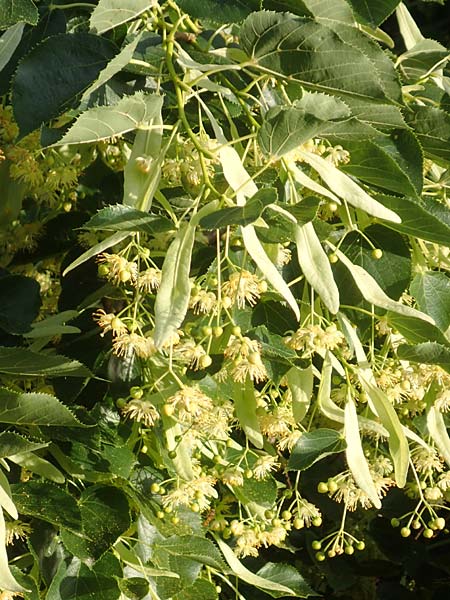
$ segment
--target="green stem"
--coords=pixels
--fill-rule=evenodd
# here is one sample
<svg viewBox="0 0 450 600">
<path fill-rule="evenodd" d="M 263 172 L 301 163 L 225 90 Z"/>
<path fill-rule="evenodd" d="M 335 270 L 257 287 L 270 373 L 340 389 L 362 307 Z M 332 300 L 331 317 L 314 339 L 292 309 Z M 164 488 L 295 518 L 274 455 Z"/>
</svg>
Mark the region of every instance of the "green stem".
<svg viewBox="0 0 450 600">
<path fill-rule="evenodd" d="M 93 9 L 96 7 L 93 4 L 80 2 L 80 3 L 74 2 L 76 3 L 72 3 L 63 5 L 51 4 L 49 5 L 49 9 L 50 11 L 60 9 L 58 10 L 63 10 L 75 8 L 82 8 Z"/>
</svg>

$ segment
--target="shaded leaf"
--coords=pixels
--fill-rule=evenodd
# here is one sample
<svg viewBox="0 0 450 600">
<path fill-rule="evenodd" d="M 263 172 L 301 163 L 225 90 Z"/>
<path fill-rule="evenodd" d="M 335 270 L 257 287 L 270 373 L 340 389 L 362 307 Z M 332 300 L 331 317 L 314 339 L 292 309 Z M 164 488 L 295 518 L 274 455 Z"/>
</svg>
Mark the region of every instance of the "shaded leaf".
<svg viewBox="0 0 450 600">
<path fill-rule="evenodd" d="M 447 246 L 450 246 L 450 211 L 446 206 L 426 197 L 419 201 L 409 197 L 403 197 L 383 195 L 377 194 L 376 197 L 384 206 L 394 211 L 401 218 L 401 222 L 397 223 L 386 221 L 384 225 L 402 233 Z"/>
<path fill-rule="evenodd" d="M 368 2 L 365 0 L 348 0 L 350 5 L 358 18 L 373 27 L 378 27 L 386 18 L 390 16 L 400 2 L 402 0 L 378 0 L 375 2 Z"/>
<path fill-rule="evenodd" d="M 418 138 L 422 145 L 425 155 L 446 167 L 450 165 L 450 114 L 439 108 L 432 106 L 420 106 L 416 104 L 411 106 L 413 116 L 409 118 L 409 123 L 417 134 Z"/>
<path fill-rule="evenodd" d="M 0 7 L 0 29 L 8 28 L 18 23 L 23 22 L 32 25 L 36 25 L 38 21 L 39 16 L 37 7 L 32 0 L 2 0 Z"/>
<path fill-rule="evenodd" d="M 262 188 L 253 195 L 243 206 L 229 207 L 218 210 L 204 217 L 200 221 L 200 226 L 209 229 L 217 229 L 233 225 L 247 225 L 254 222 L 259 218 L 266 207 L 277 200 L 277 192 L 275 188 Z"/>
<path fill-rule="evenodd" d="M 83 229 L 109 231 L 118 231 L 141 232 L 151 234 L 166 232 L 174 229 L 173 223 L 165 217 L 158 215 L 153 215 L 122 204 L 116 204 L 104 208 L 98 211 L 92 218 L 83 225 Z"/>
<path fill-rule="evenodd" d="M 292 451 L 288 464 L 288 469 L 301 471 L 307 469 L 317 462 L 329 455 L 342 452 L 346 447 L 345 439 L 340 432 L 332 429 L 320 428 L 314 431 L 303 433 L 297 442 Z"/>
<path fill-rule="evenodd" d="M 91 569 L 78 558 L 73 557 L 70 561 L 67 559 L 61 562 L 57 571 L 51 582 L 46 596 L 46 600 L 61 600 L 61 598 L 68 600 L 118 600 L 121 596 L 121 592 L 118 585 L 117 578 L 117 574 L 111 573 L 109 576 L 101 572 L 97 572 L 97 564 Z"/>
<path fill-rule="evenodd" d="M 214 543 L 207 539 L 199 536 L 173 536 L 164 540 L 160 540 L 155 543 L 155 553 L 158 549 L 175 556 L 182 556 L 199 563 L 204 564 L 223 572 L 227 568 L 220 553 Z"/>
<path fill-rule="evenodd" d="M 400 333 L 401 333 L 408 343 L 417 344 L 430 341 L 437 342 L 444 345 L 448 344 L 448 342 L 441 330 L 437 327 L 421 319 L 388 312 L 387 317 L 389 325 Z"/>
<path fill-rule="evenodd" d="M 300 598 L 304 598 L 317 595 L 314 591 L 299 573 L 296 568 L 291 565 L 284 563 L 277 563 L 267 562 L 257 573 L 257 575 L 264 578 L 288 587 L 295 592 L 296 596 Z M 276 598 L 284 595 L 283 593 L 266 590 L 271 596 Z"/>
<path fill-rule="evenodd" d="M 93 31 L 98 34 L 102 34 L 109 30 L 133 19 L 156 4 L 154 0 L 100 0 L 91 15 L 90 20 L 90 26 Z"/>
<path fill-rule="evenodd" d="M 38 316 L 41 304 L 40 289 L 38 282 L 34 279 L 18 275 L 8 274 L 0 278 L 0 327 L 9 333 L 18 334 L 23 334 L 30 330 L 32 321 Z"/>
<path fill-rule="evenodd" d="M 45 40 L 26 55 L 19 65 L 13 81 L 13 100 L 14 114 L 22 136 L 36 129 L 43 123 L 57 116 L 72 106 L 76 98 L 98 75 L 108 62 L 116 53 L 117 49 L 111 41 L 85 33 L 73 33 L 53 36 Z"/>
<path fill-rule="evenodd" d="M 39 354 L 25 348 L 13 347 L 0 347 L 0 373 L 15 377 L 15 376 L 30 377 L 60 377 L 64 376 L 81 377 L 89 377 L 91 374 L 88 368 L 83 365 L 79 362 L 59 355 L 51 354 Z"/>
<path fill-rule="evenodd" d="M 415 345 L 409 345 L 403 344 L 398 347 L 397 352 L 400 359 L 419 363 L 440 365 L 446 372 L 450 372 L 450 347 L 434 342 L 427 342 Z"/>
<path fill-rule="evenodd" d="M 50 442 L 34 442 L 14 432 L 2 432 L 0 435 L 0 458 L 6 458 L 11 455 L 17 455 L 30 452 L 48 446 Z"/>
<path fill-rule="evenodd" d="M 20 514 L 28 515 L 48 522 L 59 527 L 60 526 L 73 531 L 79 535 L 81 530 L 81 514 L 75 498 L 63 489 L 55 485 L 33 480 L 23 483 L 13 484 L 11 487 L 14 501 Z"/>
</svg>

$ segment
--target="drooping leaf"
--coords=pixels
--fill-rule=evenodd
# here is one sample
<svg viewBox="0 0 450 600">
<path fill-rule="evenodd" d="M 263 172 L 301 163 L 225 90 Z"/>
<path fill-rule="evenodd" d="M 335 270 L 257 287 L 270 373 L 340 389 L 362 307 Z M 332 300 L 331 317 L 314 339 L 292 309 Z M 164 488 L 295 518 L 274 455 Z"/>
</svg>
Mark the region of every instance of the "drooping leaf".
<svg viewBox="0 0 450 600">
<path fill-rule="evenodd" d="M 154 113 L 149 114 L 136 133 L 130 157 L 124 169 L 124 190 L 123 203 L 143 211 L 149 211 L 151 206 L 154 195 L 158 187 L 161 175 L 161 167 L 169 142 L 162 148 L 163 123 L 161 114 L 162 100 Z"/>
<path fill-rule="evenodd" d="M 327 309 L 334 314 L 339 310 L 339 291 L 335 282 L 331 268 L 330 263 L 311 222 L 301 225 L 295 226 L 295 240 L 297 248 L 297 255 L 299 264 L 305 277 L 308 282 L 320 297 Z"/>
<path fill-rule="evenodd" d="M 336 249 L 336 254 L 349 271 L 356 284 L 365 300 L 371 304 L 390 311 L 403 315 L 421 319 L 430 323 L 434 324 L 433 319 L 426 314 L 408 306 L 395 301 L 385 294 L 385 293 L 375 280 L 366 270 L 359 266 L 352 263 L 340 250 Z"/>
<path fill-rule="evenodd" d="M 429 198 L 423 198 L 420 202 L 410 197 L 402 197 L 376 194 L 376 199 L 388 208 L 400 216 L 401 222 L 395 223 L 391 221 L 386 221 L 384 225 L 402 233 L 443 245 L 450 246 L 450 210 L 445 206 Z"/>
<path fill-rule="evenodd" d="M 93 246 L 86 251 L 71 263 L 63 272 L 63 277 L 67 275 L 71 271 L 85 262 L 96 256 L 105 250 L 119 243 L 125 239 L 130 235 L 130 232 L 125 231 L 123 232 L 121 231 L 113 234 L 104 240 Z"/>
<path fill-rule="evenodd" d="M 427 428 L 430 435 L 448 466 L 450 466 L 450 440 L 445 422 L 444 416 L 434 404 L 429 403 L 426 415 Z"/>
<path fill-rule="evenodd" d="M 359 427 L 356 409 L 353 399 L 348 396 L 344 410 L 345 416 L 345 440 L 347 445 L 346 450 L 346 459 L 351 473 L 358 487 L 366 493 L 369 499 L 375 508 L 380 509 L 381 505 L 378 495 L 363 449 L 359 432 Z"/>
<path fill-rule="evenodd" d="M 309 468 L 314 464 L 329 455 L 342 452 L 346 447 L 345 439 L 341 432 L 332 429 L 320 428 L 310 432 L 303 433 L 297 442 L 292 451 L 288 464 L 288 469 L 301 471 Z"/>
<path fill-rule="evenodd" d="M 192 251 L 195 234 L 195 227 L 190 223 L 182 226 L 167 251 L 162 268 L 161 283 L 157 293 L 155 305 L 155 321 L 154 340 L 156 347 L 160 348 L 171 338 L 181 324 L 186 314 L 190 296 L 190 284 L 189 277 Z"/>
<path fill-rule="evenodd" d="M 233 573 L 242 580 L 249 584 L 272 594 L 273 592 L 288 596 L 296 596 L 296 592 L 288 586 L 282 584 L 253 573 L 242 564 L 236 556 L 231 548 L 220 537 L 215 537 L 218 545 Z"/>
<path fill-rule="evenodd" d="M 241 29 L 240 38 L 242 47 L 252 62 L 252 66 L 280 74 L 300 83 L 308 89 L 330 93 L 342 94 L 365 98 L 387 99 L 385 87 L 396 76 L 391 62 L 389 72 L 380 73 L 375 66 L 376 62 L 385 59 L 382 50 L 373 45 L 368 52 L 368 39 L 354 28 L 349 26 L 346 37 L 340 30 L 337 34 L 332 28 L 336 25 L 345 26 L 337 21 L 325 22 L 318 22 L 306 17 L 298 17 L 288 13 L 278 13 L 265 11 L 252 13 L 245 21 Z M 400 98 L 400 88 L 397 82 L 396 96 Z M 349 63 L 353 67 L 349 73 Z"/>
<path fill-rule="evenodd" d="M 431 316 L 434 320 L 437 326 L 445 333 L 450 326 L 450 279 L 444 272 L 430 271 L 418 272 L 411 284 L 410 289 L 411 293 L 415 298 L 420 309 Z"/>
<path fill-rule="evenodd" d="M 116 105 L 91 108 L 81 114 L 66 134 L 58 141 L 57 145 L 74 144 L 96 142 L 118 136 L 143 126 L 156 116 L 161 109 L 162 97 L 156 94 L 145 94 L 138 92 L 132 96 L 124 96 Z"/>
<path fill-rule="evenodd" d="M 81 377 L 89 377 L 91 374 L 88 368 L 77 361 L 59 355 L 51 354 L 39 354 L 25 348 L 13 347 L 0 347 L 0 373 L 15 377 L 17 376 L 24 377 L 60 377 L 64 376 Z"/>
<path fill-rule="evenodd" d="M 119 231 L 140 232 L 152 234 L 170 231 L 174 229 L 173 223 L 165 217 L 158 215 L 149 214 L 146 212 L 137 210 L 129 206 L 121 204 L 116 204 L 101 209 L 88 221 L 83 225 L 83 229 L 106 231 Z"/>
<path fill-rule="evenodd" d="M 5 29 L 15 25 L 16 24 L 22 22 L 32 25 L 36 25 L 39 17 L 37 8 L 32 0 L 2 0 L 0 7 L 0 29 Z"/>
<path fill-rule="evenodd" d="M 8 274 L 0 278 L 0 327 L 9 333 L 18 334 L 22 334 L 27 332 L 31 329 L 31 324 L 38 315 L 41 303 L 40 292 L 40 287 L 35 279 L 14 274 Z"/>
<path fill-rule="evenodd" d="M 301 423 L 309 410 L 313 389 L 313 379 L 312 364 L 309 367 L 302 369 L 294 365 L 285 375 L 289 391 L 291 392 L 292 400 L 292 410 L 294 418 L 297 423 Z"/>
<path fill-rule="evenodd" d="M 16 219 L 20 212 L 27 187 L 23 182 L 16 181 L 10 177 L 10 161 L 6 160 L 2 160 L 0 163 L 0 186 L 2 190 L 2 200 L 0 208 L 0 226 L 4 227 Z"/>
<path fill-rule="evenodd" d="M 6 510 L 10 516 L 14 520 L 18 519 L 18 512 L 15 504 L 12 498 L 11 488 L 8 480 L 3 470 L 0 470 L 0 507 Z"/>
<path fill-rule="evenodd" d="M 150 8 L 155 4 L 155 0 L 100 0 L 91 15 L 90 22 L 90 26 L 92 31 L 99 35 L 133 19 Z"/>
<path fill-rule="evenodd" d="M 369 380 L 365 373 L 361 370 L 359 376 L 363 390 L 365 391 L 376 415 L 380 418 L 381 422 L 389 433 L 389 450 L 394 466 L 395 479 L 397 486 L 401 488 L 405 486 L 409 464 L 409 460 L 410 456 L 408 443 L 403 429 L 395 409 L 387 396 L 374 382 Z"/>
<path fill-rule="evenodd" d="M 400 2 L 400 0 L 378 0 L 375 2 L 368 2 L 365 0 L 348 0 L 357 18 L 360 19 L 364 22 L 373 27 L 378 27 L 386 18 L 390 16 Z"/>
<path fill-rule="evenodd" d="M 422 39 L 404 53 L 398 57 L 397 62 L 404 78 L 413 84 L 422 78 L 425 73 L 438 70 L 438 65 L 442 68 L 449 59 L 448 52 L 446 48 L 435 40 L 427 39 Z"/>
<path fill-rule="evenodd" d="M 65 482 L 65 478 L 61 471 L 50 462 L 33 453 L 21 453 L 21 454 L 9 456 L 9 460 L 29 471 L 56 483 L 62 484 Z"/>
<path fill-rule="evenodd" d="M 450 347 L 434 342 L 426 342 L 416 345 L 411 345 L 403 344 L 398 347 L 397 352 L 400 359 L 419 363 L 440 365 L 446 372 L 450 372 Z"/>
<path fill-rule="evenodd" d="M 298 152 L 302 159 L 316 171 L 333 192 L 353 206 L 362 210 L 375 217 L 396 223 L 400 222 L 399 216 L 389 209 L 387 209 L 379 202 L 370 196 L 352 179 L 332 164 L 323 158 L 310 152 L 299 150 Z"/>
<path fill-rule="evenodd" d="M 34 392 L 27 393 L 23 392 L 17 392 L 4 388 L 0 388 L 0 422 L 5 423 L 27 425 L 61 426 L 72 427 L 87 427 L 77 419 L 72 412 L 55 397 L 49 394 Z"/>
<path fill-rule="evenodd" d="M 34 480 L 31 480 L 25 483 L 12 484 L 12 490 L 13 498 L 20 514 L 28 515 L 65 528 L 80 534 L 81 528 L 81 514 L 75 498 L 62 488 L 55 485 Z"/>
<path fill-rule="evenodd" d="M 21 39 L 24 27 L 24 22 L 18 23 L 8 28 L 3 34 L 0 38 L 0 71 L 5 67 L 14 53 Z"/>
<path fill-rule="evenodd" d="M 0 589 L 21 593 L 25 592 L 26 590 L 23 586 L 19 584 L 12 574 L 8 564 L 8 557 L 7 557 L 5 540 L 6 532 L 5 521 L 2 509 L 0 507 L 0 541 L 1 539 L 0 548 Z"/>
<path fill-rule="evenodd" d="M 257 575 L 264 578 L 288 587 L 295 592 L 296 596 L 300 598 L 304 598 L 317 595 L 314 591 L 299 573 L 296 568 L 291 565 L 284 563 L 279 563 L 267 562 L 257 573 Z M 266 590 L 273 598 L 282 597 L 284 594 L 280 592 Z"/>
<path fill-rule="evenodd" d="M 13 81 L 13 103 L 15 117 L 22 136 L 34 130 L 71 107 L 77 97 L 98 75 L 117 51 L 115 45 L 107 39 L 84 33 L 73 33 L 69 35 L 62 34 L 50 37 L 34 48 L 20 63 Z"/>
<path fill-rule="evenodd" d="M 257 405 L 254 388 L 252 382 L 247 378 L 245 384 L 234 382 L 233 387 L 233 399 L 236 415 L 239 421 L 240 425 L 249 441 L 256 447 L 261 449 L 263 446 L 263 438 L 260 430 L 256 412 Z"/>
</svg>

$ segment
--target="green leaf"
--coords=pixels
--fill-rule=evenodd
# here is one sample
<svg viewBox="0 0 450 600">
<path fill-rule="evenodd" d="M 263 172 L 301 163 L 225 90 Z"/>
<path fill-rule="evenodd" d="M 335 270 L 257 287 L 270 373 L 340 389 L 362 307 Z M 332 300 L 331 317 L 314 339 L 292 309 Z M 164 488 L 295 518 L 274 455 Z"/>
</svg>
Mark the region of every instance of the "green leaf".
<svg viewBox="0 0 450 600">
<path fill-rule="evenodd" d="M 376 194 L 376 198 L 380 202 L 387 208 L 395 212 L 401 218 L 401 222 L 397 223 L 385 221 L 385 226 L 405 234 L 450 247 L 450 211 L 445 205 L 441 204 L 430 198 L 423 198 L 420 202 L 412 198 Z"/>
<path fill-rule="evenodd" d="M 259 7 L 259 2 L 254 0 L 227 0 L 226 3 L 215 0 L 177 0 L 177 3 L 183 11 L 196 18 L 204 19 L 213 23 L 223 24 L 226 23 L 236 23 L 241 21 L 253 11 Z"/>
<path fill-rule="evenodd" d="M 146 94 L 138 92 L 132 96 L 124 96 L 116 105 L 91 108 L 81 114 L 66 134 L 58 141 L 57 145 L 89 143 L 96 142 L 126 133 L 144 126 L 160 112 L 163 97 L 156 94 Z"/>
<path fill-rule="evenodd" d="M 32 0 L 2 0 L 0 7 L 0 29 L 8 28 L 18 23 L 23 22 L 32 25 L 36 25 L 39 17 L 37 8 Z"/>
<path fill-rule="evenodd" d="M 120 52 L 112 59 L 100 73 L 96 81 L 84 91 L 83 95 L 80 102 L 79 110 L 85 110 L 88 105 L 90 96 L 97 90 L 128 65 L 132 58 L 138 44 L 143 34 L 138 34 L 132 41 L 122 48 Z"/>
<path fill-rule="evenodd" d="M 124 231 L 126 232 L 119 232 L 115 233 L 104 240 L 93 246 L 81 255 L 70 264 L 63 272 L 63 277 L 67 275 L 71 271 L 85 262 L 96 256 L 105 250 L 119 243 L 125 239 L 130 235 L 130 232 Z"/>
<path fill-rule="evenodd" d="M 67 559 L 61 562 L 56 573 L 52 579 L 46 596 L 46 600 L 81 600 L 119 600 L 121 593 L 118 584 L 119 577 L 115 574 L 105 574 L 101 572 L 97 572 L 98 567 L 96 563 L 91 569 L 78 558 L 74 556 L 71 560 Z"/>
<path fill-rule="evenodd" d="M 442 44 L 430 39 L 422 39 L 404 53 L 398 57 L 397 62 L 405 79 L 410 81 L 414 84 L 419 80 L 428 72 L 438 71 L 438 64 L 442 69 L 449 58 L 448 51 Z"/>
<path fill-rule="evenodd" d="M 350 116 L 350 111 L 346 105 L 338 100 L 324 94 L 309 94 L 307 105 L 305 98 L 295 102 L 292 106 L 276 106 L 270 109 L 264 116 L 262 125 L 258 132 L 258 141 L 263 152 L 269 157 L 276 160 L 308 140 L 318 135 L 329 126 L 334 119 L 343 119 Z"/>
<path fill-rule="evenodd" d="M 81 514 L 75 498 L 63 489 L 55 485 L 33 480 L 23 483 L 13 484 L 11 487 L 14 501 L 20 514 L 27 515 L 43 520 L 59 527 L 63 527 L 72 531 L 80 536 L 81 526 Z"/>
<path fill-rule="evenodd" d="M 275 74 L 280 74 L 300 83 L 308 89 L 325 92 L 349 95 L 358 97 L 384 100 L 388 97 L 385 90 L 396 78 L 393 65 L 375 44 L 371 44 L 364 35 L 352 27 L 337 33 L 331 29 L 337 25 L 347 27 L 335 21 L 323 21 L 319 23 L 307 17 L 297 17 L 289 13 L 278 13 L 265 11 L 254 13 L 247 18 L 241 28 L 240 39 L 242 47 L 249 57 L 253 67 Z M 395 97 L 400 99 L 400 86 L 395 82 Z M 378 70 L 382 60 L 383 73 Z M 350 72 L 348 64 L 353 65 Z M 386 60 L 390 68 L 386 67 Z"/>
<path fill-rule="evenodd" d="M 327 309 L 334 314 L 338 312 L 339 308 L 339 291 L 334 279 L 330 263 L 311 222 L 301 225 L 295 226 L 295 240 L 297 248 L 297 255 L 299 264 L 306 279 L 320 297 Z"/>
<path fill-rule="evenodd" d="M 0 208 L 0 226 L 8 225 L 17 218 L 21 209 L 23 200 L 28 187 L 22 182 L 13 180 L 10 176 L 10 169 L 11 163 L 7 159 L 0 162 L 0 187 L 2 190 L 2 200 Z"/>
<path fill-rule="evenodd" d="M 149 214 L 147 213 L 122 204 L 117 204 L 100 209 L 90 220 L 83 224 L 83 228 L 88 230 L 141 232 L 153 235 L 157 233 L 167 232 L 175 229 L 172 221 L 162 216 Z"/>
<path fill-rule="evenodd" d="M 289 391 L 291 392 L 292 400 L 292 410 L 294 418 L 297 423 L 301 423 L 309 410 L 313 389 L 313 376 L 312 365 L 307 366 L 309 367 L 303 369 L 293 366 L 285 375 Z"/>
<path fill-rule="evenodd" d="M 415 345 L 400 345 L 397 350 L 398 357 L 403 360 L 420 363 L 438 365 L 448 372 L 450 372 L 450 348 L 436 342 L 426 342 Z"/>
<path fill-rule="evenodd" d="M 107 39 L 84 33 L 73 33 L 69 35 L 63 34 L 49 37 L 27 54 L 18 67 L 13 82 L 13 100 L 14 114 L 22 136 L 38 128 L 43 123 L 58 116 L 73 105 L 76 98 L 98 75 L 117 51 L 115 45 Z"/>
<path fill-rule="evenodd" d="M 375 413 L 379 418 L 381 422 L 389 433 L 389 449 L 394 465 L 395 479 L 397 486 L 401 488 L 405 486 L 409 464 L 409 460 L 410 456 L 408 443 L 398 416 L 388 397 L 382 390 L 377 387 L 375 383 L 369 380 L 362 368 L 359 373 L 359 377 L 363 389 L 369 398 L 369 402 Z"/>
<path fill-rule="evenodd" d="M 6 458 L 12 455 L 17 455 L 34 451 L 48 446 L 50 442 L 34 442 L 14 432 L 2 432 L 0 435 L 0 458 Z"/>
<path fill-rule="evenodd" d="M 288 464 L 288 469 L 301 471 L 307 469 L 317 462 L 329 455 L 342 452 L 346 447 L 345 440 L 341 433 L 332 429 L 320 428 L 310 432 L 303 433 L 297 442 L 292 451 Z"/>
<path fill-rule="evenodd" d="M 431 324 L 420 319 L 415 318 L 388 312 L 387 315 L 389 325 L 396 330 L 410 343 L 417 344 L 430 341 L 437 342 L 444 345 L 448 344 L 447 339 L 439 328 Z"/>
<path fill-rule="evenodd" d="M 433 403 L 434 397 L 433 400 L 428 402 L 428 406 L 426 416 L 427 429 L 431 437 L 448 466 L 450 466 L 450 440 L 443 415 Z M 430 395 L 435 396 L 433 388 Z M 430 393 L 428 392 L 425 397 L 425 401 Z"/>
<path fill-rule="evenodd" d="M 90 22 L 91 30 L 99 35 L 133 19 L 150 8 L 155 4 L 153 0 L 100 0 L 91 15 Z"/>
<path fill-rule="evenodd" d="M 23 22 L 14 25 L 7 29 L 0 38 L 0 71 L 7 65 L 10 59 L 14 53 L 22 37 L 24 26 Z"/>
<path fill-rule="evenodd" d="M 0 327 L 9 333 L 18 334 L 23 334 L 30 330 L 32 321 L 38 316 L 41 304 L 40 291 L 40 287 L 37 281 L 31 278 L 18 275 L 8 274 L 0 278 Z"/>
<path fill-rule="evenodd" d="M 80 529 L 78 532 L 67 530 L 62 532 L 62 540 L 67 549 L 76 556 L 86 559 L 92 558 L 97 559 L 104 554 L 129 527 L 131 522 L 129 512 L 128 500 L 124 493 L 116 487 L 96 485 L 88 488 L 81 494 L 79 502 L 83 534 L 80 538 Z"/>
<path fill-rule="evenodd" d="M 185 588 L 180 592 L 174 595 L 173 600 L 217 600 L 218 598 L 216 587 L 214 584 L 204 579 L 197 579 L 192 586 Z"/>
<path fill-rule="evenodd" d="M 259 576 L 287 587 L 294 591 L 297 597 L 304 598 L 317 595 L 314 591 L 299 573 L 296 568 L 291 565 L 284 563 L 278 563 L 268 562 L 256 573 Z M 283 592 L 267 591 L 267 593 L 276 598 L 284 596 Z"/>
<path fill-rule="evenodd" d="M 420 309 L 431 316 L 441 331 L 446 332 L 450 326 L 450 279 L 444 272 L 426 271 L 417 273 L 410 286 L 410 292 L 415 298 Z"/>
<path fill-rule="evenodd" d="M 420 106 L 416 104 L 411 106 L 413 116 L 408 119 L 409 123 L 414 130 L 418 138 L 422 145 L 425 155 L 448 168 L 450 161 L 450 114 L 440 108 L 429 106 Z"/>
<path fill-rule="evenodd" d="M 257 505 L 268 509 L 272 508 L 277 498 L 277 487 L 275 479 L 270 476 L 264 479 L 258 481 L 255 477 L 248 479 L 244 478 L 242 485 L 233 487 L 233 491 L 235 496 L 242 504 L 247 506 L 252 505 Z"/>
<path fill-rule="evenodd" d="M 32 392 L 31 393 L 17 392 L 4 388 L 0 388 L 0 422 L 5 423 L 27 425 L 61 426 L 72 427 L 87 427 L 76 418 L 69 409 L 65 406 L 55 397 L 48 394 Z"/>
<path fill-rule="evenodd" d="M 87 377 L 91 376 L 89 369 L 77 361 L 59 355 L 51 354 L 39 354 L 25 348 L 13 347 L 0 347 L 0 373 L 14 377 L 60 377 L 64 376 L 81 377 Z"/>
<path fill-rule="evenodd" d="M 173 335 L 184 320 L 188 307 L 191 288 L 189 278 L 192 250 L 195 236 L 195 227 L 189 223 L 181 226 L 179 231 L 167 251 L 162 268 L 161 283 L 157 293 L 155 304 L 155 319 L 154 340 L 156 348 L 161 348 Z"/>
<path fill-rule="evenodd" d="M 247 225 L 257 220 L 267 206 L 277 201 L 277 192 L 275 188 L 262 188 L 255 193 L 252 197 L 248 199 L 245 205 L 241 206 L 229 207 L 221 209 L 203 217 L 199 222 L 200 226 L 209 229 L 217 229 L 233 225 Z"/>
<path fill-rule="evenodd" d="M 140 600 L 145 597 L 148 593 L 149 589 L 149 582 L 143 578 L 139 577 L 128 577 L 125 579 L 119 579 L 118 584 L 121 591 L 125 596 L 129 600 Z"/>
<path fill-rule="evenodd" d="M 0 541 L 1 539 L 0 548 L 0 588 L 7 591 L 22 593 L 26 591 L 24 587 L 22 587 L 14 577 L 9 568 L 5 542 L 6 534 L 5 520 L 4 518 L 3 511 L 0 507 Z"/>
<path fill-rule="evenodd" d="M 263 438 L 259 428 L 259 424 L 256 413 L 257 405 L 254 387 L 248 376 L 244 384 L 233 382 L 233 398 L 236 415 L 239 421 L 240 425 L 249 441 L 256 447 L 261 449 L 263 446 Z"/>
<path fill-rule="evenodd" d="M 355 405 L 352 398 L 348 396 L 344 411 L 345 415 L 344 428 L 345 426 L 346 453 L 346 457 L 348 465 L 356 484 L 367 496 L 375 508 L 380 509 L 381 504 L 369 467 L 362 445 L 359 430 L 358 418 Z"/>
<path fill-rule="evenodd" d="M 172 536 L 164 540 L 157 541 L 154 545 L 154 552 L 157 553 L 159 549 L 173 556 L 181 556 L 202 564 L 207 565 L 222 572 L 227 568 L 217 548 L 214 543 L 207 539 L 196 535 L 188 536 Z"/>
<path fill-rule="evenodd" d="M 420 196 L 422 190 L 423 174 L 423 161 L 422 150 L 414 134 L 408 129 L 394 130 L 387 135 L 375 137 L 371 139 L 358 139 L 344 141 L 345 149 L 350 152 L 350 163 L 341 167 L 344 171 L 362 180 L 381 188 L 404 195 Z"/>
<path fill-rule="evenodd" d="M 400 2 L 402 0 L 378 0 L 375 2 L 368 2 L 365 0 L 348 0 L 349 3 L 357 17 L 372 27 L 377 27 L 384 22 L 386 18 L 390 16 Z"/>
<path fill-rule="evenodd" d="M 244 566 L 238 559 L 231 548 L 220 538 L 216 536 L 217 543 L 233 573 L 238 577 L 247 583 L 263 590 L 267 593 L 271 593 L 275 592 L 287 596 L 296 596 L 296 592 L 288 586 L 271 580 L 253 573 Z"/>
</svg>

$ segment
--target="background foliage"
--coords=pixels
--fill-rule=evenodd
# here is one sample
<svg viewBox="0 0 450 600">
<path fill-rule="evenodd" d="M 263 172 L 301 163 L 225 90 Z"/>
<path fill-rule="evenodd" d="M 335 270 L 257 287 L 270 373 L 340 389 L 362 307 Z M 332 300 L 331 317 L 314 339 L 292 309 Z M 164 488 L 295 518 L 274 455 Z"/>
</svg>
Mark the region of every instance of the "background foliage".
<svg viewBox="0 0 450 600">
<path fill-rule="evenodd" d="M 18 0 L 0 5 L 0 188 L 0 382 L 0 598 L 166 600 L 289 597 L 436 599 L 449 592 L 447 515 L 450 485 L 450 442 L 447 431 L 450 390 L 449 176 L 450 88 L 445 3 L 342 0 L 177 0 L 105 0 L 83 3 Z"/>
</svg>

